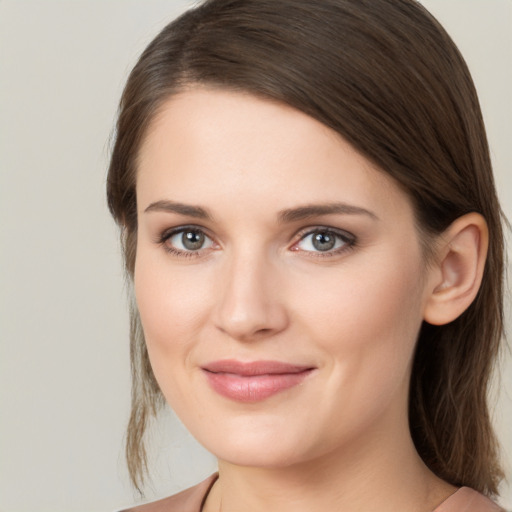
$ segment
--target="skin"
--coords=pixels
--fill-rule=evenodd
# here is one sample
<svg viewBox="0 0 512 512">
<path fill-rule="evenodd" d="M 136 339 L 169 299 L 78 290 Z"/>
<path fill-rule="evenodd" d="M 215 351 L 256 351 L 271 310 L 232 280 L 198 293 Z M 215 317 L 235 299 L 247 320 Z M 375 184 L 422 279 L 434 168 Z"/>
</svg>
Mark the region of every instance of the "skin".
<svg viewBox="0 0 512 512">
<path fill-rule="evenodd" d="M 456 490 L 429 472 L 414 448 L 408 428 L 407 399 L 412 357 L 419 328 L 427 316 L 435 324 L 435 314 L 456 286 L 464 284 L 465 258 L 447 248 L 442 255 L 446 265 L 426 265 L 409 199 L 389 176 L 377 169 L 333 131 L 298 110 L 242 93 L 195 87 L 169 98 L 152 124 L 140 152 L 137 186 L 139 228 L 134 280 L 136 296 L 153 370 L 164 396 L 194 436 L 219 459 L 219 478 L 205 504 L 204 511 L 303 511 L 320 510 L 429 512 Z M 315 368 L 302 383 L 259 402 L 242 403 L 225 398 L 211 388 L 201 367 L 209 362 L 228 358 L 242 361 L 275 360 Z M 170 230 L 193 225 L 207 236 L 200 250 L 187 250 L 181 243 L 181 233 L 163 240 Z M 333 251 L 320 252 L 311 244 L 311 231 L 336 231 L 337 246 Z M 482 238 L 474 220 L 457 226 L 456 234 L 469 249 Z M 304 218 L 289 213 L 310 205 L 341 205 L 341 212 L 312 212 Z"/>
</svg>

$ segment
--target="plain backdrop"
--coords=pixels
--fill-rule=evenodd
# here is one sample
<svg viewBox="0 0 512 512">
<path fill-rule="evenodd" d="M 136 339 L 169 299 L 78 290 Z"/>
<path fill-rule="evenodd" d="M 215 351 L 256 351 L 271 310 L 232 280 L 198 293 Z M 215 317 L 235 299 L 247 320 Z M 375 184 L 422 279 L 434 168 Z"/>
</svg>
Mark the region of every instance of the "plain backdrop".
<svg viewBox="0 0 512 512">
<path fill-rule="evenodd" d="M 124 80 L 140 52 L 164 25 L 191 3 L 183 0 L 0 0 L 0 512 L 87 512 L 114 511 L 137 500 L 128 482 L 123 456 L 124 427 L 129 413 L 129 371 L 126 304 L 117 233 L 107 211 L 104 194 L 109 138 Z M 488 129 L 499 192 L 507 215 L 512 218 L 512 0 L 423 0 L 452 35 L 466 57 L 477 85 Z M 215 470 L 214 459 L 190 438 L 170 412 L 152 433 L 154 478 L 147 499 L 172 493 L 202 479 Z M 509 480 L 512 474 L 512 366 L 510 354 L 505 353 L 501 382 L 496 381 L 495 423 L 501 438 Z M 512 509 L 511 486 L 504 484 L 502 502 Z"/>
</svg>

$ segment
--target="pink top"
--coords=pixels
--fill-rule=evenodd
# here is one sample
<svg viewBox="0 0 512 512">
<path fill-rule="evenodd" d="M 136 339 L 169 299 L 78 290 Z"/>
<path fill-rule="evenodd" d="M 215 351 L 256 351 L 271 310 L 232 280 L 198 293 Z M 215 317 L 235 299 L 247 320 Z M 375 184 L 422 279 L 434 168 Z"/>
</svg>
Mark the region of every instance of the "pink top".
<svg viewBox="0 0 512 512">
<path fill-rule="evenodd" d="M 211 488 L 217 479 L 218 475 L 214 474 L 199 484 L 172 496 L 150 503 L 127 509 L 120 512 L 201 512 L 202 507 Z M 467 487 L 462 487 L 436 508 L 433 512 L 505 512 L 499 506 L 481 494 Z"/>
<path fill-rule="evenodd" d="M 486 497 L 474 490 L 468 487 L 463 487 L 458 490 L 434 510 L 434 512 L 506 512 L 495 503 Z"/>
</svg>

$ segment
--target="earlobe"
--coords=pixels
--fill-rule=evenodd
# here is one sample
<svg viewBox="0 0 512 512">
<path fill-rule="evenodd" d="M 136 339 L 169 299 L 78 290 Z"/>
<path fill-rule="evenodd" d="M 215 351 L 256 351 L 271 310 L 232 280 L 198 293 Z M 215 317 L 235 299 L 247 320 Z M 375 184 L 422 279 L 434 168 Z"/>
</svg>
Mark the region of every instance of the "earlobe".
<svg viewBox="0 0 512 512">
<path fill-rule="evenodd" d="M 476 297 L 482 280 L 488 245 L 488 231 L 487 224 L 483 216 L 477 213 L 469 213 L 457 219 L 450 226 L 440 237 L 437 253 L 437 262 L 432 271 L 432 278 L 430 282 L 430 290 L 424 310 L 424 321 L 434 325 L 444 325 L 454 320 L 466 310 Z"/>
</svg>

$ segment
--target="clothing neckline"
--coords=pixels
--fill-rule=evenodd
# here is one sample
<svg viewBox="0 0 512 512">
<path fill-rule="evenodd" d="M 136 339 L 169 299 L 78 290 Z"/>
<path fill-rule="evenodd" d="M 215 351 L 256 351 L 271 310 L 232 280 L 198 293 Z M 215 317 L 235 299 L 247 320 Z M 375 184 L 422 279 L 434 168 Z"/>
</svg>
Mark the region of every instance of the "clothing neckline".
<svg viewBox="0 0 512 512">
<path fill-rule="evenodd" d="M 490 512 L 499 512 L 504 510 L 488 498 L 473 489 L 466 486 L 462 486 L 457 489 L 436 507 L 432 512 L 450 512 L 455 509 L 449 507 L 460 505 L 460 500 L 467 500 L 471 502 L 476 502 L 482 505 L 488 505 L 486 509 Z M 209 477 L 205 482 L 207 485 L 206 492 L 204 492 L 200 505 L 199 512 L 203 512 L 204 507 L 214 485 L 219 480 L 219 473 L 217 472 Z"/>
<path fill-rule="evenodd" d="M 219 473 L 217 472 L 210 476 L 207 480 L 208 486 L 205 492 L 200 505 L 199 512 L 203 512 L 204 506 L 209 496 L 214 485 L 219 478 Z M 432 512 L 443 512 L 444 505 L 449 505 L 452 499 L 456 499 L 459 495 L 463 494 L 465 489 L 472 491 L 473 490 L 466 487 L 461 487 L 457 489 L 438 505 Z"/>
<path fill-rule="evenodd" d="M 208 486 L 205 493 L 204 494 L 200 504 L 199 511 L 199 512 L 203 512 L 204 506 L 212 489 L 214 485 L 217 481 L 219 477 L 219 473 L 217 472 L 213 474 L 207 479 L 208 485 Z"/>
<path fill-rule="evenodd" d="M 442 506 L 443 508 L 446 504 L 450 504 L 450 501 L 452 501 L 452 499 L 457 499 L 458 496 L 462 493 L 464 489 L 469 489 L 466 487 L 459 487 L 436 507 L 433 512 L 442 512 Z"/>
</svg>

